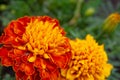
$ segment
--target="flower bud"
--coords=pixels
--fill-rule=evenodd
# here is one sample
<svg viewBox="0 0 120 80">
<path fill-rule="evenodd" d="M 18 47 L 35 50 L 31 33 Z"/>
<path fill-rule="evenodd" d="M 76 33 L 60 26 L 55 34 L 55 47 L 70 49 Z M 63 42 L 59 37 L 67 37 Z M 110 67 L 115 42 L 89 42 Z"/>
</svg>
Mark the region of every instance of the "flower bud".
<svg viewBox="0 0 120 80">
<path fill-rule="evenodd" d="M 92 7 L 88 8 L 85 12 L 85 16 L 91 16 L 95 13 L 95 9 Z"/>
<path fill-rule="evenodd" d="M 7 9 L 7 6 L 3 4 L 0 5 L 0 10 L 2 11 Z"/>
<path fill-rule="evenodd" d="M 107 32 L 108 33 L 113 32 L 116 28 L 118 24 L 120 21 L 120 14 L 118 13 L 114 13 L 110 15 L 105 19 L 105 20 L 103 24 L 103 32 Z"/>
</svg>

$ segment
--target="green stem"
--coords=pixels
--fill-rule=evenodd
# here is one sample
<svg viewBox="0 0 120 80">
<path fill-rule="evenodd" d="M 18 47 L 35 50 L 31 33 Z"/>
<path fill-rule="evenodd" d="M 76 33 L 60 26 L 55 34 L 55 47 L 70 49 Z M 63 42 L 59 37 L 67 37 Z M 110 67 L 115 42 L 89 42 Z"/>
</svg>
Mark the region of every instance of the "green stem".
<svg viewBox="0 0 120 80">
<path fill-rule="evenodd" d="M 101 41 L 101 40 L 103 37 L 105 33 L 106 32 L 102 31 L 101 32 L 96 38 L 96 39 L 98 42 Z"/>
<path fill-rule="evenodd" d="M 72 18 L 69 23 L 70 25 L 74 25 L 78 19 L 78 17 L 79 19 L 81 15 L 80 14 L 82 2 L 83 4 L 84 0 L 77 0 L 76 3 L 77 1 L 76 6 L 76 8 L 74 12 L 74 14 Z"/>
</svg>

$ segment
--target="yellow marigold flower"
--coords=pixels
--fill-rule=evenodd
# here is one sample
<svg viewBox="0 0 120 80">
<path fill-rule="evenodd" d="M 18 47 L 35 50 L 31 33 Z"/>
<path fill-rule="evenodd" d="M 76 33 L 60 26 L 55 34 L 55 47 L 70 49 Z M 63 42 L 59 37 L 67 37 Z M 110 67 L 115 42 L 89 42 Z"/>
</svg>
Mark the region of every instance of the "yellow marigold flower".
<svg viewBox="0 0 120 80">
<path fill-rule="evenodd" d="M 111 68 L 112 70 L 112 65 L 106 62 L 108 61 L 108 60 L 106 52 L 104 50 L 104 46 L 102 45 L 98 45 L 91 35 L 87 35 L 85 40 L 78 39 L 78 38 L 75 40 L 70 40 L 70 42 L 72 49 L 72 59 L 70 63 L 68 68 L 67 69 L 63 69 L 61 70 L 61 74 L 65 79 L 70 80 L 105 80 L 110 74 Z"/>
<path fill-rule="evenodd" d="M 59 22 L 55 19 L 50 18 L 52 17 L 44 16 L 32 16 L 30 17 L 26 16 L 13 21 L 5 28 L 4 32 L 0 38 L 0 44 L 4 45 L 0 48 L 0 60 L 2 64 L 2 65 L 7 66 L 12 66 L 12 67 L 16 74 L 16 80 L 57 80 L 57 79 L 59 76 L 59 68 L 66 68 L 67 65 L 71 58 L 71 50 L 70 52 L 71 47 L 69 41 L 67 37 L 65 37 L 65 33 L 63 29 L 60 27 Z"/>
<path fill-rule="evenodd" d="M 103 31 L 106 32 L 110 33 L 111 32 L 115 30 L 118 24 L 119 22 L 120 24 L 120 14 L 118 13 L 114 13 L 110 14 L 104 22 L 103 25 Z"/>
</svg>

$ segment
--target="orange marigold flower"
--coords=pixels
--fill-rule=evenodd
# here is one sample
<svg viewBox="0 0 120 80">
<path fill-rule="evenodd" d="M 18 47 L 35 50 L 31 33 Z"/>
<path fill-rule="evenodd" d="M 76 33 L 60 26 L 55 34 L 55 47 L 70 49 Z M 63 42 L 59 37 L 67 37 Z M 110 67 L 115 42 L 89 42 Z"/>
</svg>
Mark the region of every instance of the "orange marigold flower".
<svg viewBox="0 0 120 80">
<path fill-rule="evenodd" d="M 110 75 L 111 68 L 112 70 L 112 65 L 106 62 L 108 61 L 108 60 L 106 52 L 104 50 L 104 46 L 102 45 L 98 45 L 91 35 L 87 35 L 85 40 L 78 39 L 78 38 L 75 40 L 70 40 L 70 42 L 72 49 L 72 59 L 70 63 L 68 68 L 66 69 L 62 69 L 61 71 L 62 77 L 63 75 L 65 79 L 70 80 L 106 80 L 104 79 Z"/>
<path fill-rule="evenodd" d="M 66 67 L 68 63 L 71 58 L 71 54 L 70 49 L 71 49 L 68 38 L 65 37 L 65 33 L 63 29 L 60 26 L 58 21 L 47 16 L 43 16 L 31 17 L 26 16 L 13 21 L 5 28 L 4 32 L 0 38 L 0 44 L 4 45 L 0 48 L 0 53 L 1 63 L 5 66 L 12 66 L 16 74 L 16 80 L 41 80 L 39 79 L 46 80 L 56 80 L 59 75 L 59 68 L 66 68 Z"/>
</svg>

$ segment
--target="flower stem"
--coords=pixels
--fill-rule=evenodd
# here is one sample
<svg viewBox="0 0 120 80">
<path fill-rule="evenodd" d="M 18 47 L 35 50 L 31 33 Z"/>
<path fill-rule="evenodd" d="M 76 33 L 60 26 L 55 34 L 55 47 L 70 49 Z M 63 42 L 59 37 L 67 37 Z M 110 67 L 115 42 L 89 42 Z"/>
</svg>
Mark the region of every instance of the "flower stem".
<svg viewBox="0 0 120 80">
<path fill-rule="evenodd" d="M 69 23 L 69 25 L 74 25 L 78 19 L 79 17 L 80 19 L 81 14 L 80 16 L 81 6 L 84 1 L 85 0 L 77 0 L 76 3 L 76 8 L 74 12 L 74 14 L 72 18 Z"/>
</svg>

